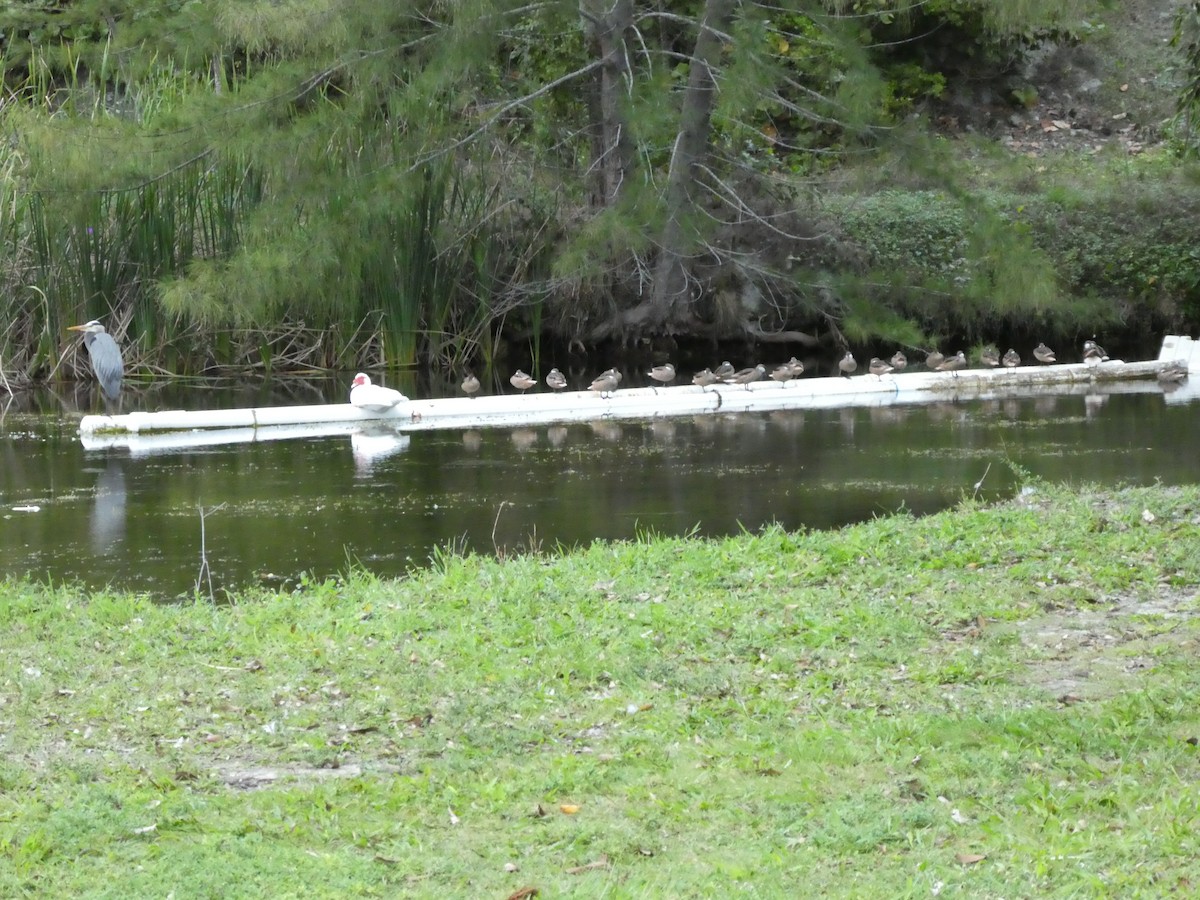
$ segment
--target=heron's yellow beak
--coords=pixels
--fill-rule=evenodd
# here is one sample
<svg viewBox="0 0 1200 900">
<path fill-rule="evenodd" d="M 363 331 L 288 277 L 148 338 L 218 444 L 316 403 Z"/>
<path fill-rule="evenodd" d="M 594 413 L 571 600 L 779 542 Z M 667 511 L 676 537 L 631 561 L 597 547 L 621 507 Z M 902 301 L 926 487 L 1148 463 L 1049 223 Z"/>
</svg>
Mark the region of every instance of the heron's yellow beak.
<svg viewBox="0 0 1200 900">
<path fill-rule="evenodd" d="M 68 326 L 67 330 L 74 331 L 84 331 L 87 327 L 84 325 L 74 325 L 72 326 Z"/>
</svg>

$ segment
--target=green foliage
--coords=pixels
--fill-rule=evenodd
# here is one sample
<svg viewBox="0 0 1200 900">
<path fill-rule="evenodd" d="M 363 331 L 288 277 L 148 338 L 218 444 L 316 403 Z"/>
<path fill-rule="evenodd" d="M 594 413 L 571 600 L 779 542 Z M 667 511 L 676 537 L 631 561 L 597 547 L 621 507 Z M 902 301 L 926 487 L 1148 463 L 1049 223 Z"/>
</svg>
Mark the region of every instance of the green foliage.
<svg viewBox="0 0 1200 900">
<path fill-rule="evenodd" d="M 899 117 L 907 113 L 920 103 L 927 100 L 940 98 L 944 93 L 947 82 L 946 78 L 941 72 L 930 72 L 914 63 L 908 62 L 889 67 L 887 71 L 887 85 L 888 95 L 884 103 L 884 109 L 890 116 Z"/>
<path fill-rule="evenodd" d="M 382 309 L 384 318 L 381 330 L 385 365 L 411 365 L 420 355 L 454 367 L 464 363 L 471 348 L 465 342 L 480 339 L 480 329 L 490 322 L 490 317 L 478 315 L 488 306 L 480 301 L 492 296 L 493 279 L 500 279 L 494 234 L 483 224 L 494 198 L 481 180 L 455 176 L 447 164 L 423 168 L 410 181 L 407 191 L 376 221 L 367 223 L 366 232 L 384 243 L 364 260 L 364 307 Z"/>
<path fill-rule="evenodd" d="M 1194 227 L 1200 212 L 1200 191 L 1194 186 L 1150 180 L 1122 180 L 1116 182 L 1099 180 L 1076 196 L 1069 206 L 1036 197 L 1027 198 L 1017 214 L 1027 222 L 1036 242 L 1050 253 L 1067 290 L 1076 294 L 1093 293 L 1104 298 L 1124 317 L 1141 320 L 1149 331 L 1156 322 L 1172 325 L 1196 320 L 1200 313 L 1200 253 L 1195 246 Z"/>
<path fill-rule="evenodd" d="M 884 189 L 863 197 L 853 194 L 829 198 L 828 210 L 860 253 L 857 273 L 839 281 L 839 294 L 864 298 L 917 321 L 930 330 L 983 336 L 996 323 L 1023 331 L 1031 323 L 1050 323 L 1066 331 L 1103 322 L 1134 324 L 1147 331 L 1185 327 L 1200 315 L 1200 256 L 1192 245 L 1193 224 L 1200 215 L 1200 190 L 1181 173 L 1171 173 L 1149 160 L 1132 170 L 1093 164 L 1047 177 L 1033 188 L 1016 176 L 998 177 L 996 186 L 981 188 L 976 198 L 956 198 L 944 191 Z"/>
<path fill-rule="evenodd" d="M 1200 0 L 1181 3 L 1175 14 L 1174 27 L 1171 43 L 1183 55 L 1183 71 L 1184 81 L 1177 100 L 1174 123 L 1174 136 L 1183 155 L 1195 156 L 1200 149 L 1200 129 L 1197 121 L 1200 117 Z"/>
<path fill-rule="evenodd" d="M 1026 231 L 984 202 L 951 197 L 943 192 L 886 190 L 866 197 L 842 197 L 829 206 L 845 235 L 860 250 L 862 274 L 845 276 L 839 283 L 842 297 L 856 297 L 855 306 L 880 306 L 931 331 L 961 333 L 970 338 L 998 326 L 1011 328 L 1029 316 L 1042 314 L 1055 294 L 1056 282 L 1050 259 L 1033 245 Z"/>
<path fill-rule="evenodd" d="M 883 54 L 894 53 L 898 46 L 905 53 L 916 53 L 936 65 L 968 61 L 1002 63 L 1043 41 L 1059 42 L 1081 40 L 1095 28 L 1088 19 L 1101 9 L 1105 0 L 1012 0 L 1000 3 L 989 0 L 930 0 L 917 4 L 894 0 L 822 0 L 834 14 L 861 18 L 864 41 L 880 43 Z"/>
<path fill-rule="evenodd" d="M 193 371 L 205 361 L 252 365 L 450 364 L 482 352 L 498 332 L 535 336 L 547 327 L 575 336 L 599 316 L 613 317 L 643 297 L 667 220 L 662 191 L 678 145 L 683 94 L 703 4 L 632 4 L 621 59 L 618 133 L 629 142 L 631 162 L 620 174 L 621 196 L 610 209 L 594 197 L 594 174 L 613 149 L 600 146 L 592 27 L 578 4 L 492 0 L 447 4 L 353 0 L 83 0 L 0 6 L 7 97 L 0 116 L 12 141 L 0 163 L 7 314 L 4 355 L 32 373 L 53 367 L 60 325 L 79 314 L 104 315 L 146 355 L 178 352 L 169 368 Z M 808 0 L 787 7 L 732 3 L 709 142 L 689 208 L 670 214 L 722 261 L 701 279 L 701 305 L 718 308 L 710 320 L 733 329 L 746 317 L 727 298 L 792 292 L 789 254 L 764 245 L 746 224 L 809 190 L 800 180 L 881 144 L 889 127 L 944 91 L 963 56 L 994 71 L 1035 39 L 1082 36 L 1088 0 L 989 2 L 982 0 Z M 871 201 L 845 225 L 867 263 L 847 277 L 837 263 L 811 280 L 845 288 L 831 304 L 818 292 L 781 300 L 810 321 L 855 309 L 849 328 L 903 331 L 1041 312 L 1052 280 L 1033 241 L 1035 222 L 1010 220 L 1004 208 L 952 199 L 948 196 Z M 738 254 L 751 243 L 760 256 L 738 272 L 751 285 L 728 287 Z M 1187 263 L 1169 275 L 1173 285 L 1187 280 Z"/>
<path fill-rule="evenodd" d="M 884 191 L 866 198 L 845 198 L 839 217 L 849 237 L 864 248 L 871 267 L 897 271 L 909 270 L 948 281 L 967 278 L 969 239 L 969 218 L 961 203 L 945 194 L 931 191 Z"/>
<path fill-rule="evenodd" d="M 501 230 L 510 226 L 486 165 L 456 172 L 458 158 L 438 147 L 433 166 L 411 163 L 439 133 L 446 106 L 398 89 L 395 58 L 381 53 L 401 33 L 429 38 L 429 29 L 399 9 L 382 14 L 372 4 L 315 1 L 282 3 L 151 4 L 114 10 L 120 66 L 90 52 L 85 34 L 65 41 L 66 56 L 31 53 L 9 59 L 6 74 L 26 105 L 8 104 L 3 114 L 21 122 L 28 164 L 13 171 L 17 201 L 8 240 L 37 251 L 7 275 L 14 283 L 37 280 L 47 287 L 52 334 L 83 307 L 155 353 L 180 324 L 211 334 L 228 323 L 314 336 L 323 350 L 296 345 L 290 354 L 268 339 L 197 342 L 203 358 L 232 363 L 257 355 L 265 365 L 304 360 L 306 365 L 411 364 L 420 357 L 457 360 L 487 339 L 490 323 L 520 307 L 496 302 L 514 276 L 529 277 L 543 243 Z M 454 64 L 421 69 L 424 83 L 451 84 L 445 74 L 497 42 L 490 4 L 457 7 Z M 146 27 L 164 17 L 187 30 Z M 37 24 L 14 30 L 17 42 Z"/>
<path fill-rule="evenodd" d="M 521 16 L 504 32 L 491 78 L 496 90 L 518 95 L 532 95 L 544 85 L 557 81 L 578 67 L 581 60 L 588 56 L 579 10 L 558 2 L 533 7 L 529 14 Z M 547 164 L 568 170 L 587 161 L 586 131 L 571 126 L 587 121 L 586 94 L 576 83 L 569 81 L 515 110 L 504 126 L 510 139 L 518 140 L 528 151 L 540 156 Z M 547 40 L 546 35 L 555 35 L 555 40 Z"/>
</svg>

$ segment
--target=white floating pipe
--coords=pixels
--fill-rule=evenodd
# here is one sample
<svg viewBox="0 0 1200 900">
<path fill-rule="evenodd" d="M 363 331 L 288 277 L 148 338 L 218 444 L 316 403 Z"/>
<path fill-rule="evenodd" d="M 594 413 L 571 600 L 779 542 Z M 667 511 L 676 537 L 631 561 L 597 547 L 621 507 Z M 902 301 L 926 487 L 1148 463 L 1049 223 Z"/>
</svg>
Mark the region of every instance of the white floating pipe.
<svg viewBox="0 0 1200 900">
<path fill-rule="evenodd" d="M 91 435 L 208 429 L 261 429 L 272 426 L 337 425 L 350 428 L 374 422 L 405 432 L 426 430 L 547 424 L 602 419 L 640 419 L 718 412 L 744 412 L 928 402 L 951 397 L 991 398 L 1046 392 L 1046 388 L 1067 385 L 1085 392 L 1100 384 L 1152 377 L 1178 360 L 1200 365 L 1200 346 L 1188 339 L 1168 335 L 1158 361 L 1126 363 L 1114 359 L 1097 365 L 1073 364 L 943 372 L 916 372 L 877 376 L 799 378 L 782 383 L 766 380 L 742 386 L 627 388 L 604 397 L 589 391 L 411 400 L 383 413 L 369 412 L 348 404 L 186 411 L 138 412 L 115 416 L 85 416 L 80 423 L 80 434 Z M 1190 353 L 1185 357 L 1170 355 L 1168 349 Z"/>
<path fill-rule="evenodd" d="M 1200 342 L 1187 336 L 1167 335 L 1164 339 L 1158 359 L 1159 363 L 1178 363 L 1186 365 L 1189 375 L 1200 375 Z"/>
</svg>

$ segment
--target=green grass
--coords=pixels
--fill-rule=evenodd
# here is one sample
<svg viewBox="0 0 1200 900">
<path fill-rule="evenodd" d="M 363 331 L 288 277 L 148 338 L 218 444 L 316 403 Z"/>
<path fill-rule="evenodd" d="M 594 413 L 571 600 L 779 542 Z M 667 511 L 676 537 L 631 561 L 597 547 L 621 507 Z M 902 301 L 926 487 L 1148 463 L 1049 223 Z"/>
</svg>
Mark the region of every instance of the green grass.
<svg viewBox="0 0 1200 900">
<path fill-rule="evenodd" d="M 530 885 L 546 896 L 1153 896 L 1200 881 L 1195 606 L 1200 574 L 1200 488 L 1097 491 L 1036 485 L 1020 499 L 991 508 L 972 504 L 930 518 L 890 517 L 830 533 L 767 532 L 719 541 L 657 538 L 503 561 L 443 554 L 430 569 L 393 583 L 358 574 L 284 594 L 245 595 L 232 605 L 160 606 L 140 597 L 11 583 L 0 586 L 0 896 L 504 896 Z"/>
</svg>

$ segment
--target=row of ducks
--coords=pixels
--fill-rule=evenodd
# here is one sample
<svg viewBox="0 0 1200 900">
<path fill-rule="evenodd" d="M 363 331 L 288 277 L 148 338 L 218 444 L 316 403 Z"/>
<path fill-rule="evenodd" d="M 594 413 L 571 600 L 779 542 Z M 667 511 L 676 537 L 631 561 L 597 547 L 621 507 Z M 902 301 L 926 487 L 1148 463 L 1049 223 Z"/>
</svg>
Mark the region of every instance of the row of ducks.
<svg viewBox="0 0 1200 900">
<path fill-rule="evenodd" d="M 351 383 L 350 404 L 374 412 L 385 412 L 408 399 L 398 391 L 373 384 L 366 373 L 357 373 Z M 766 376 L 765 366 L 760 365 L 738 371 L 727 361 L 715 370 L 706 369 L 693 376 L 692 383 L 703 386 L 719 383 L 746 385 Z M 622 380 L 622 374 L 615 368 L 610 368 L 595 378 L 589 386 L 590 390 L 604 396 L 611 396 Z M 804 372 L 804 364 L 794 357 L 774 370 L 769 376 L 778 381 L 785 381 L 798 376 Z M 653 367 L 647 374 L 655 383 L 667 385 L 676 379 L 676 370 L 673 364 L 666 363 Z M 523 393 L 538 384 L 538 380 L 519 369 L 509 379 L 512 386 Z M 567 379 L 558 368 L 552 368 L 546 377 L 546 384 L 557 392 L 568 388 Z M 481 389 L 481 383 L 473 373 L 467 373 L 461 384 L 461 390 L 473 398 Z"/>
<path fill-rule="evenodd" d="M 804 364 L 793 356 L 789 361 L 775 366 L 769 373 L 763 364 L 736 370 L 727 360 L 715 369 L 706 368 L 694 374 L 690 383 L 703 387 L 717 384 L 744 385 L 768 378 L 781 383 L 799 377 L 804 373 Z M 934 350 L 926 355 L 925 364 L 928 369 L 938 371 L 955 371 L 968 365 L 965 353 L 961 350 L 951 357 Z M 907 368 L 908 360 L 903 351 L 897 351 L 888 361 L 875 357 L 868 363 L 868 372 L 878 377 Z M 1004 366 L 1013 369 L 1021 364 L 1021 356 L 1011 347 L 1002 357 L 996 349 L 989 347 L 980 352 L 981 363 L 990 367 Z M 603 396 L 612 395 L 622 379 L 621 373 L 613 368 L 602 373 L 589 385 L 589 389 Z M 665 363 L 654 367 L 646 373 L 655 382 L 665 385 L 675 381 L 677 373 L 673 364 Z M 1093 339 L 1084 343 L 1084 362 L 1094 364 L 1110 359 L 1107 354 Z M 523 393 L 538 384 L 538 380 L 519 369 L 509 379 L 512 386 Z M 547 386 L 556 391 L 568 388 L 567 378 L 556 368 L 552 368 L 545 378 Z M 1038 362 L 1045 364 L 1056 363 L 1056 353 L 1044 343 L 1040 343 L 1032 352 Z M 858 363 L 850 351 L 838 363 L 839 372 L 848 377 L 858 369 Z M 468 373 L 461 385 L 463 392 L 472 397 L 481 389 L 478 377 Z"/>
<path fill-rule="evenodd" d="M 714 369 L 706 368 L 694 374 L 690 383 L 703 387 L 719 384 L 746 385 L 768 378 L 781 383 L 799 377 L 805 372 L 804 364 L 793 356 L 790 360 L 775 366 L 769 373 L 763 364 L 736 370 L 728 360 Z M 406 399 L 400 392 L 372 384 L 368 375 L 358 373 L 352 383 L 350 400 L 353 405 L 373 411 L 384 412 Z M 961 350 L 951 357 L 934 350 L 926 355 L 924 365 L 932 371 L 953 372 L 967 367 L 969 361 Z M 910 363 L 903 351 L 897 351 L 888 361 L 873 356 L 867 367 L 869 374 L 879 377 L 905 369 Z M 1012 348 L 1002 355 L 994 348 L 988 346 L 979 355 L 984 366 L 1014 368 L 1021 365 L 1021 356 Z M 588 388 L 603 397 L 611 396 L 622 380 L 622 374 L 615 368 L 610 368 L 595 378 Z M 652 367 L 646 374 L 656 384 L 667 385 L 676 380 L 676 367 L 669 362 Z M 1108 360 L 1109 356 L 1093 339 L 1083 344 L 1083 361 L 1091 366 Z M 540 382 L 519 368 L 509 379 L 511 385 L 523 393 Z M 545 378 L 546 385 L 556 392 L 564 390 L 570 385 L 559 368 L 552 368 Z M 1058 361 L 1055 352 L 1043 342 L 1033 349 L 1033 356 L 1040 364 L 1052 364 Z M 481 390 L 481 383 L 474 374 L 468 372 L 461 384 L 461 390 L 469 397 L 474 397 Z M 858 370 L 858 361 L 848 351 L 838 364 L 839 372 L 847 378 Z M 1161 381 L 1179 381 L 1186 378 L 1186 370 L 1168 368 L 1158 375 Z"/>
<path fill-rule="evenodd" d="M 967 367 L 968 362 L 964 352 L 960 350 L 954 356 L 947 356 L 935 350 L 926 355 L 925 364 L 927 369 L 935 371 L 956 371 Z M 1021 365 L 1023 358 L 1011 347 L 1002 356 L 995 347 L 988 346 L 980 352 L 980 361 L 985 367 L 994 368 L 1002 365 L 1007 368 L 1014 368 Z M 868 372 L 879 377 L 906 368 L 908 364 L 907 356 L 902 351 L 898 351 L 887 361 L 874 356 L 868 364 Z M 1096 365 L 1109 359 L 1108 353 L 1093 340 L 1087 340 L 1083 346 L 1083 363 L 1090 365 Z M 1043 342 L 1033 349 L 1033 357 L 1041 364 L 1052 364 L 1057 362 L 1056 352 Z M 839 372 L 848 377 L 858 369 L 858 363 L 849 350 L 839 363 Z"/>
<path fill-rule="evenodd" d="M 704 387 L 715 384 L 746 385 L 769 376 L 762 364 L 737 371 L 727 360 L 714 370 L 707 368 L 693 375 L 692 384 Z M 603 396 L 611 395 L 618 387 L 623 375 L 615 368 L 610 368 L 595 378 L 588 389 Z M 800 376 L 804 370 L 804 364 L 793 356 L 789 361 L 778 366 L 769 373 L 770 378 L 779 381 L 785 381 Z M 665 386 L 675 381 L 677 374 L 675 366 L 669 362 L 652 367 L 646 374 L 654 382 Z M 523 393 L 539 382 L 520 369 L 509 378 L 511 384 Z M 567 378 L 556 368 L 552 368 L 546 377 L 546 384 L 555 391 L 561 391 L 568 387 Z M 460 387 L 470 397 L 480 390 L 479 380 L 472 374 L 468 374 Z"/>
</svg>

